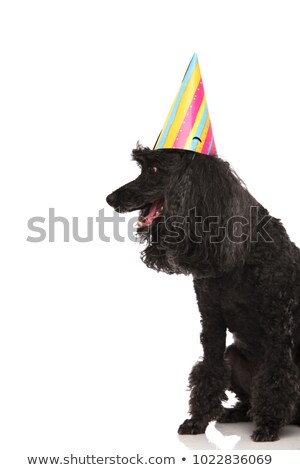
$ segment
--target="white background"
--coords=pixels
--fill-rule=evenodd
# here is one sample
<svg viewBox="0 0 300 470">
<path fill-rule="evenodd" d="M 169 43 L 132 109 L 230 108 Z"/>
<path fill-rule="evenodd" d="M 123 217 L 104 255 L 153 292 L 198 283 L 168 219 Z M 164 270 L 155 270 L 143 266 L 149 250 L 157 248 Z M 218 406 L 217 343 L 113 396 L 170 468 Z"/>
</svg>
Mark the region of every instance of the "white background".
<svg viewBox="0 0 300 470">
<path fill-rule="evenodd" d="M 48 217 L 49 206 L 65 218 L 79 217 L 82 237 L 86 231 L 86 217 L 96 217 L 100 209 L 105 208 L 105 215 L 113 214 L 105 201 L 106 194 L 138 175 L 138 169 L 130 160 L 130 153 L 137 140 L 152 148 L 192 55 L 198 52 L 218 153 L 228 159 L 256 198 L 270 210 L 271 214 L 282 219 L 292 239 L 299 244 L 299 136 L 300 79 L 299 56 L 300 33 L 297 1 L 132 1 L 41 1 L 1 2 L 0 18 L 1 170 L 1 269 L 2 273 L 1 314 L 1 420 L 4 469 L 27 468 L 26 455 L 110 454 L 143 452 L 149 455 L 186 455 L 203 441 L 179 439 L 176 432 L 179 424 L 187 417 L 188 399 L 186 388 L 189 371 L 201 353 L 199 342 L 199 316 L 190 278 L 162 275 L 146 268 L 139 258 L 140 247 L 132 242 L 100 242 L 95 226 L 94 241 L 89 243 L 63 242 L 61 228 L 57 228 L 57 242 L 28 243 L 27 220 L 34 216 Z M 108 223 L 106 235 L 111 235 L 112 229 Z M 288 437 L 283 438 L 289 449 Z"/>
</svg>

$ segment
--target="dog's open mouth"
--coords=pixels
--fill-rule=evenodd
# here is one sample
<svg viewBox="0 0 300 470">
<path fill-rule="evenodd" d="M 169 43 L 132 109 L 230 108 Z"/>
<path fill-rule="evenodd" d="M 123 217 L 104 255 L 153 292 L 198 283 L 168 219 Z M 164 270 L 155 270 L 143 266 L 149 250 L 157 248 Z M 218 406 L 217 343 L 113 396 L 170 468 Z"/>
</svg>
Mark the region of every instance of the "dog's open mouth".
<svg viewBox="0 0 300 470">
<path fill-rule="evenodd" d="M 150 226 L 154 221 L 157 218 L 163 213 L 164 207 L 164 201 L 163 199 L 159 199 L 151 204 L 147 204 L 141 211 L 141 213 L 137 222 L 137 226 L 139 229 Z"/>
</svg>

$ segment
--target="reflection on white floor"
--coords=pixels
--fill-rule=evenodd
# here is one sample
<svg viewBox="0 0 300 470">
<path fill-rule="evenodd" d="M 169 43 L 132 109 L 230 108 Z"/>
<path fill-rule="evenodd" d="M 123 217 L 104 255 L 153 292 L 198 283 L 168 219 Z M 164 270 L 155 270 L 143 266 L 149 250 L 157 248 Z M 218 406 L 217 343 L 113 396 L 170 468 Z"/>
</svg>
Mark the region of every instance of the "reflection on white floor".
<svg viewBox="0 0 300 470">
<path fill-rule="evenodd" d="M 208 427 L 205 434 L 192 436 L 178 436 L 180 442 L 186 446 L 190 450 L 201 450 L 205 449 L 212 450 L 246 450 L 250 449 L 263 450 L 300 450 L 300 427 L 291 425 L 284 427 L 280 435 L 280 439 L 275 442 L 263 442 L 261 443 L 253 442 L 250 436 L 254 428 L 253 423 L 234 423 L 226 424 L 216 423 L 212 422 Z"/>
</svg>

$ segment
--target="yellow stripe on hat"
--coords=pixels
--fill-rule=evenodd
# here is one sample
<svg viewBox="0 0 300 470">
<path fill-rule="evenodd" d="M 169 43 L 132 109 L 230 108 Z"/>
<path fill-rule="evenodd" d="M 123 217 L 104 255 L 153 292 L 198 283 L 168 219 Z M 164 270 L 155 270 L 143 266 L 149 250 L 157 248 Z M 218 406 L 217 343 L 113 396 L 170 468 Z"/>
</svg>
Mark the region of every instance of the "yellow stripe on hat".
<svg viewBox="0 0 300 470">
<path fill-rule="evenodd" d="M 165 146 L 166 148 L 170 148 L 173 146 L 178 133 L 186 115 L 188 112 L 190 104 L 197 89 L 198 84 L 200 80 L 201 75 L 200 74 L 200 68 L 196 67 L 190 79 L 184 92 L 181 100 L 174 120 L 171 126 L 170 130 L 166 139 Z"/>
<path fill-rule="evenodd" d="M 155 148 L 160 148 L 161 141 L 164 134 L 167 126 L 170 120 L 171 115 L 173 111 L 174 106 L 178 98 L 178 97 L 180 90 L 179 90 L 176 95 L 173 103 L 170 109 L 166 119 L 163 127 L 160 134 L 155 146 Z M 166 145 L 163 146 L 166 147 Z"/>
</svg>

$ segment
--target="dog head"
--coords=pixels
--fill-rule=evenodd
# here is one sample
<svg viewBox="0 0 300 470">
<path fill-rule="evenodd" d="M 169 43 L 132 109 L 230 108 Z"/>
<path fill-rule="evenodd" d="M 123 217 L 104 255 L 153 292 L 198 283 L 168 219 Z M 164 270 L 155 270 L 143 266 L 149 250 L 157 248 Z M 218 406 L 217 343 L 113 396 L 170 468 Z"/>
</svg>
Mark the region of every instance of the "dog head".
<svg viewBox="0 0 300 470">
<path fill-rule="evenodd" d="M 237 223 L 236 217 L 249 218 L 249 207 L 256 203 L 227 162 L 218 157 L 213 157 L 186 150 L 174 149 L 163 149 L 151 150 L 147 148 L 137 147 L 131 154 L 141 170 L 140 175 L 133 181 L 117 189 L 107 197 L 107 201 L 116 211 L 124 212 L 140 210 L 137 232 L 141 240 L 148 244 L 142 255 L 142 259 L 149 267 L 169 273 L 179 273 L 192 274 L 199 277 L 216 275 L 228 271 L 243 262 L 248 246 L 247 242 L 240 243 L 240 233 L 248 228 Z M 234 216 L 235 223 L 229 224 Z"/>
<path fill-rule="evenodd" d="M 133 160 L 137 163 L 141 170 L 140 174 L 135 180 L 128 183 L 111 193 L 107 198 L 107 203 L 113 207 L 117 212 L 127 212 L 140 210 L 140 215 L 138 223 L 138 230 L 139 234 L 148 232 L 148 228 L 157 224 L 160 216 L 164 214 L 166 196 L 172 179 L 185 164 L 180 153 L 172 150 L 157 150 L 153 151 L 148 148 L 139 147 L 132 152 Z"/>
</svg>

